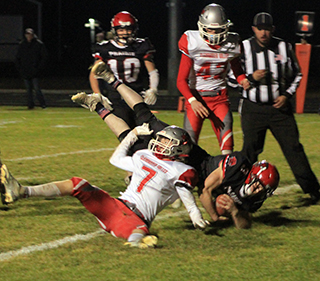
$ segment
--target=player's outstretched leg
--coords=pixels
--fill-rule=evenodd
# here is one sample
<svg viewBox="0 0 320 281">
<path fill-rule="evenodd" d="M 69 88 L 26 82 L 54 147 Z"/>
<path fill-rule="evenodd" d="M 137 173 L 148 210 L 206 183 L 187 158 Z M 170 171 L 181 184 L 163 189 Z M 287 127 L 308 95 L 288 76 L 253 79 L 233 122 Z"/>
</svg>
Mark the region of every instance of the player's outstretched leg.
<svg viewBox="0 0 320 281">
<path fill-rule="evenodd" d="M 105 97 L 99 93 L 87 94 L 85 92 L 81 92 L 74 95 L 71 97 L 72 101 L 79 104 L 80 105 L 85 108 L 90 109 L 91 112 L 95 111 L 97 104 L 100 102 L 104 107 L 110 111 L 114 110 L 113 109 L 111 105 L 113 105 L 112 104 L 109 99 Z"/>
<path fill-rule="evenodd" d="M 25 190 L 17 180 L 12 176 L 7 167 L 4 163 L 2 166 L 1 164 L 0 176 L 1 182 L 0 180 L 0 185 L 1 199 L 3 204 L 6 205 L 10 204 L 18 200 L 19 198 L 23 196 Z"/>
</svg>

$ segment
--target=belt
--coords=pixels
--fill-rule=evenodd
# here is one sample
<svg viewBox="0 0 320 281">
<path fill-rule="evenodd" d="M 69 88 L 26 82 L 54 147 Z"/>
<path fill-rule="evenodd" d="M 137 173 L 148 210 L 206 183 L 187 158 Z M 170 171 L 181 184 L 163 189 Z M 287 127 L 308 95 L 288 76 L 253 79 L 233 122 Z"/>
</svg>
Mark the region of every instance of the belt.
<svg viewBox="0 0 320 281">
<path fill-rule="evenodd" d="M 143 215 L 140 211 L 136 206 L 136 204 L 129 202 L 129 201 L 118 198 L 116 199 L 118 200 L 123 203 L 123 204 L 137 215 L 140 219 L 144 221 L 147 226 L 150 227 L 149 223 L 146 221 Z"/>
<path fill-rule="evenodd" d="M 217 91 L 204 91 L 202 92 L 198 91 L 199 94 L 203 97 L 215 97 L 219 95 L 221 95 L 222 90 L 221 92 L 221 90 Z"/>
</svg>

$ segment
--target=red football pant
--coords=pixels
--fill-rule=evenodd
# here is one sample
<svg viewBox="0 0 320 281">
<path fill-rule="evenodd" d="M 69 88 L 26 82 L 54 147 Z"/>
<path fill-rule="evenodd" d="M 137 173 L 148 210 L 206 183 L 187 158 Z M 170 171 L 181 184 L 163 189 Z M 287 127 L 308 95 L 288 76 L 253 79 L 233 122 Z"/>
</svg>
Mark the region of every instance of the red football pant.
<svg viewBox="0 0 320 281">
<path fill-rule="evenodd" d="M 227 97 L 223 95 L 222 96 L 210 97 L 202 97 L 203 100 L 206 106 L 209 110 L 210 114 L 208 118 L 219 142 L 220 150 L 233 150 L 234 143 L 233 138 L 232 128 L 233 124 L 233 119 L 232 114 L 230 110 L 230 105 Z M 184 120 L 184 129 L 187 130 L 190 135 L 197 144 L 199 137 L 201 131 L 204 120 L 196 115 L 192 109 L 190 103 L 186 101 L 186 110 Z"/>
<path fill-rule="evenodd" d="M 143 220 L 121 202 L 115 198 L 111 197 L 108 193 L 101 189 L 91 185 L 85 179 L 74 177 L 70 180 L 72 180 L 74 187 L 73 191 L 71 195 L 77 198 L 89 212 L 93 214 L 97 219 L 102 228 L 116 237 L 120 237 L 126 239 L 132 234 L 133 230 L 138 229 L 143 230 L 147 234 L 149 233 L 149 229 Z"/>
</svg>

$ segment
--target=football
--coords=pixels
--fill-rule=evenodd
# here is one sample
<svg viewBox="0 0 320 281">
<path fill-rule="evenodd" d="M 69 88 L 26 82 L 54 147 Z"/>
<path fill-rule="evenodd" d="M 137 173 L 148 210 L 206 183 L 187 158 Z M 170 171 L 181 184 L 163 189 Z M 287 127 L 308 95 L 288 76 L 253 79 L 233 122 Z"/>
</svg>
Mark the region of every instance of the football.
<svg viewBox="0 0 320 281">
<path fill-rule="evenodd" d="M 229 195 L 223 194 L 219 195 L 216 199 L 215 203 L 215 207 L 216 211 L 219 216 L 229 216 L 229 214 L 227 210 L 222 206 L 224 206 L 223 201 L 224 201 L 223 198 Z"/>
</svg>

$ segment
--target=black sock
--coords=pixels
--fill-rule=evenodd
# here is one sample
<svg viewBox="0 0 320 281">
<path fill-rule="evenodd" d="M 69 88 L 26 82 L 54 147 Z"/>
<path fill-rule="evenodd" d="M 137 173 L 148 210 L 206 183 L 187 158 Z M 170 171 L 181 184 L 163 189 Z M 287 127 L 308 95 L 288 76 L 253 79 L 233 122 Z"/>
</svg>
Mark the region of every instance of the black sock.
<svg viewBox="0 0 320 281">
<path fill-rule="evenodd" d="M 111 83 L 107 83 L 116 90 L 122 83 L 123 82 L 121 82 L 117 79 L 116 79 Z"/>
<path fill-rule="evenodd" d="M 103 121 L 111 112 L 111 111 L 103 107 L 103 105 L 99 102 L 98 104 L 97 102 L 96 108 L 95 110 L 102 119 Z"/>
</svg>

